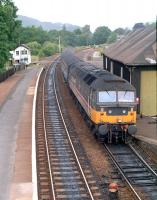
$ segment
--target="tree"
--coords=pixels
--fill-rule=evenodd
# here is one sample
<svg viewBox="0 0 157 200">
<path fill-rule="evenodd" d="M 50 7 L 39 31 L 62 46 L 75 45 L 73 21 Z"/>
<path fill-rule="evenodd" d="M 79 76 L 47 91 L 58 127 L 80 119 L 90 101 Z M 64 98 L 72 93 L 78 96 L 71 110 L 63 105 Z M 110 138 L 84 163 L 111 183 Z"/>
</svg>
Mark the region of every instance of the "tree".
<svg viewBox="0 0 157 200">
<path fill-rule="evenodd" d="M 147 22 L 143 25 L 145 25 L 145 27 L 152 27 L 157 28 L 157 22 Z"/>
<path fill-rule="evenodd" d="M 41 44 L 36 41 L 31 42 L 27 43 L 28 46 L 31 50 L 32 55 L 38 55 L 41 49 Z"/>
<path fill-rule="evenodd" d="M 84 44 L 81 45 L 87 45 L 91 44 L 92 38 L 92 34 L 90 30 L 90 25 L 85 25 L 82 29 L 82 34 L 80 35 L 81 39 Z"/>
<path fill-rule="evenodd" d="M 43 30 L 42 27 L 37 27 L 34 26 L 30 27 L 22 27 L 20 33 L 21 31 L 20 38 L 20 42 L 23 43 L 27 43 L 31 42 L 36 41 L 41 44 L 42 44 L 46 41 L 48 40 L 49 36 L 48 37 L 48 32 Z"/>
<path fill-rule="evenodd" d="M 119 35 L 124 35 L 125 33 L 125 29 L 118 27 L 120 28 L 115 29 L 114 32 Z"/>
<path fill-rule="evenodd" d="M 101 44 L 106 43 L 108 38 L 111 33 L 111 31 L 108 27 L 104 26 L 100 26 L 102 27 L 98 27 L 95 31 L 93 35 L 93 40 L 94 44 Z"/>
<path fill-rule="evenodd" d="M 58 45 L 50 42 L 48 41 L 47 41 L 43 44 L 42 53 L 44 56 L 50 56 L 56 53 L 57 51 L 58 53 Z"/>
<path fill-rule="evenodd" d="M 58 45 L 59 37 L 59 32 L 56 30 L 50 30 L 48 33 L 48 41 L 51 41 L 53 43 L 57 43 Z"/>
<path fill-rule="evenodd" d="M 62 46 L 66 46 L 64 47 L 69 46 L 76 46 L 77 41 L 76 40 L 76 35 L 72 32 L 66 30 L 63 30 L 59 31 L 59 33 L 61 41 Z"/>
<path fill-rule="evenodd" d="M 18 31 L 21 25 L 20 21 L 17 20 L 17 14 L 16 16 L 17 9 L 12 0 L 0 0 L 0 68 L 3 68 L 5 64 L 9 58 L 10 54 L 9 55 L 9 50 L 11 50 L 17 45 L 18 41 Z"/>
<path fill-rule="evenodd" d="M 75 29 L 74 32 L 75 35 L 81 35 L 81 33 L 82 33 L 80 29 L 78 28 L 79 29 Z"/>
<path fill-rule="evenodd" d="M 114 32 L 112 32 L 108 38 L 107 41 L 107 43 L 112 43 L 116 41 L 117 39 L 117 34 Z"/>
</svg>

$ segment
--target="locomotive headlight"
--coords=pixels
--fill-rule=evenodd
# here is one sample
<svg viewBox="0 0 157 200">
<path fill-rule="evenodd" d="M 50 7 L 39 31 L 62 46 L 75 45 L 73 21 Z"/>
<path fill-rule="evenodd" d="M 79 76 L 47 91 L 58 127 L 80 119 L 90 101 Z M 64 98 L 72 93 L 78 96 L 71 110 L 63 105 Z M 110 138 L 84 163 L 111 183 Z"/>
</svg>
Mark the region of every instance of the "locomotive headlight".
<svg viewBox="0 0 157 200">
<path fill-rule="evenodd" d="M 121 123 L 122 121 L 121 117 L 120 119 L 119 117 L 117 120 L 118 123 Z"/>
<path fill-rule="evenodd" d="M 126 110 L 123 110 L 122 113 L 125 114 L 126 112 Z"/>
<path fill-rule="evenodd" d="M 112 110 L 109 110 L 108 113 L 111 114 L 112 112 Z"/>
</svg>

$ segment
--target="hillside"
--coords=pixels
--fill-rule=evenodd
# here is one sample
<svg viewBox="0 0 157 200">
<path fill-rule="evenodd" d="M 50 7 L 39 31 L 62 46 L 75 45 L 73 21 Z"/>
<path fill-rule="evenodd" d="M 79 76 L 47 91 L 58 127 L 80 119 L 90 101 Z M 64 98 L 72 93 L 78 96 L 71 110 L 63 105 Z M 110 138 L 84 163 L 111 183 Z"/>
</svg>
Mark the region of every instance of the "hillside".
<svg viewBox="0 0 157 200">
<path fill-rule="evenodd" d="M 72 31 L 78 28 L 80 28 L 79 26 L 70 24 L 57 23 L 47 22 L 42 22 L 36 19 L 20 15 L 18 15 L 18 19 L 22 21 L 22 24 L 24 27 L 33 26 L 33 25 L 38 27 L 40 26 L 45 30 L 61 30 L 64 25 L 65 25 L 67 30 L 70 31 Z"/>
</svg>

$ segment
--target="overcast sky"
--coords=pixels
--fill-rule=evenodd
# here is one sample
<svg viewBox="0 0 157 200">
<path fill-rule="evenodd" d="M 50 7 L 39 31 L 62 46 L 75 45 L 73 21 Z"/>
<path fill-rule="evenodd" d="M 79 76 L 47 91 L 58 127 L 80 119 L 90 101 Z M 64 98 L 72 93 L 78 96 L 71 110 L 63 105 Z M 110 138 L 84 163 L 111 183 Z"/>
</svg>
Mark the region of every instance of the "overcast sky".
<svg viewBox="0 0 157 200">
<path fill-rule="evenodd" d="M 135 23 L 140 22 L 151 22 L 155 21 L 156 17 L 157 5 L 156 0 L 42 0 L 13 0 L 18 8 L 19 9 L 18 14 L 34 18 L 43 21 L 53 22 L 70 23 L 76 25 L 83 26 L 87 24 L 91 25 L 91 30 L 93 31 L 99 26 L 108 26 L 112 30 L 113 30 L 119 27 L 125 28 L 126 27 L 132 28 Z"/>
</svg>

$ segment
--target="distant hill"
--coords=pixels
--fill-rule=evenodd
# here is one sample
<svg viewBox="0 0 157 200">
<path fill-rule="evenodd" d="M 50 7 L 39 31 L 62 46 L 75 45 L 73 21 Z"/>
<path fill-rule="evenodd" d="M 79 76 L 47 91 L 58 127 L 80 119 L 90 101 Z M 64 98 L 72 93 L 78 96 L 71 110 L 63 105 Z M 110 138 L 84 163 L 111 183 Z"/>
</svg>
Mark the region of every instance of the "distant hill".
<svg viewBox="0 0 157 200">
<path fill-rule="evenodd" d="M 25 27 L 33 26 L 33 25 L 37 27 L 41 26 L 44 30 L 62 30 L 62 28 L 65 24 L 66 30 L 70 31 L 74 31 L 75 29 L 80 28 L 79 26 L 70 24 L 56 23 L 46 22 L 42 22 L 36 19 L 20 15 L 18 15 L 18 19 L 22 21 L 22 25 Z"/>
</svg>

